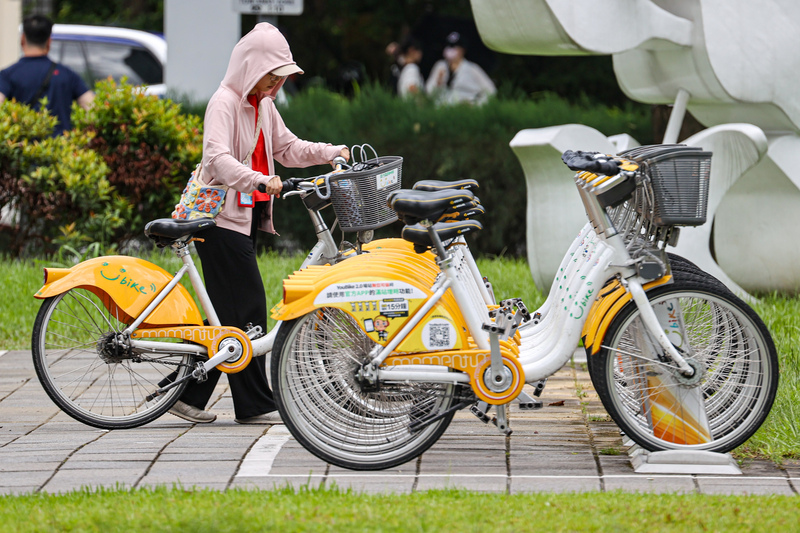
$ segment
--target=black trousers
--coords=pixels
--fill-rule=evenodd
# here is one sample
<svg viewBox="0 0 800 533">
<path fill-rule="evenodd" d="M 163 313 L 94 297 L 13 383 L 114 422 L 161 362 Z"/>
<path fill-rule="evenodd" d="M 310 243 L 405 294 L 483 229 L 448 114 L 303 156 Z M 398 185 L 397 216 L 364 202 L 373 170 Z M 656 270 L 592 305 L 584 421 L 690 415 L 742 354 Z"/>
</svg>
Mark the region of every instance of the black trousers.
<svg viewBox="0 0 800 533">
<path fill-rule="evenodd" d="M 267 306 L 263 283 L 256 260 L 255 239 L 255 229 L 252 238 L 231 230 L 215 227 L 198 234 L 204 241 L 195 244 L 202 263 L 205 286 L 222 325 L 234 326 L 243 329 L 249 323 L 260 325 L 263 331 L 267 332 Z M 234 406 L 236 419 L 246 418 L 270 412 L 277 409 L 266 375 L 265 366 L 265 356 L 253 358 L 250 364 L 240 372 L 228 375 Z M 222 373 L 214 368 L 208 374 L 208 379 L 201 383 L 191 381 L 181 398 L 183 402 L 204 410 Z"/>
</svg>

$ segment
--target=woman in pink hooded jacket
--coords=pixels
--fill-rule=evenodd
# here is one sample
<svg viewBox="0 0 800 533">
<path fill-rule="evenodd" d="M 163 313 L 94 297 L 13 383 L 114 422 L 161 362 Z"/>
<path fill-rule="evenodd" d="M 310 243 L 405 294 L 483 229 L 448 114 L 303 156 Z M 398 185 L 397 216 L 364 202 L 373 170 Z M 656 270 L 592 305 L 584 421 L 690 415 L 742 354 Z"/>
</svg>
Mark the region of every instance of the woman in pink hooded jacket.
<svg viewBox="0 0 800 533">
<path fill-rule="evenodd" d="M 215 227 L 197 235 L 205 242 L 197 242 L 196 247 L 202 262 L 206 287 L 221 324 L 244 329 L 249 322 L 266 330 L 267 307 L 263 284 L 256 260 L 255 242 L 258 230 L 274 233 L 271 195 L 281 192 L 282 182 L 274 173 L 274 159 L 287 167 L 302 167 L 330 163 L 337 155 L 349 159 L 348 147 L 302 141 L 286 127 L 274 104 L 275 97 L 288 75 L 303 73 L 294 61 L 287 41 L 277 28 L 267 23 L 260 23 L 239 41 L 233 50 L 226 74 L 220 86 L 208 103 L 204 121 L 203 158 L 203 173 L 213 178 L 211 184 L 224 184 L 230 188 Z M 281 423 L 266 376 L 264 357 L 255 357 L 244 371 L 228 375 L 234 404 L 236 422 L 262 424 Z M 216 416 L 204 410 L 221 373 L 215 369 L 203 383 L 192 382 L 170 413 L 194 422 L 212 422 Z M 257 193 L 258 185 L 266 186 L 266 194 Z"/>
</svg>

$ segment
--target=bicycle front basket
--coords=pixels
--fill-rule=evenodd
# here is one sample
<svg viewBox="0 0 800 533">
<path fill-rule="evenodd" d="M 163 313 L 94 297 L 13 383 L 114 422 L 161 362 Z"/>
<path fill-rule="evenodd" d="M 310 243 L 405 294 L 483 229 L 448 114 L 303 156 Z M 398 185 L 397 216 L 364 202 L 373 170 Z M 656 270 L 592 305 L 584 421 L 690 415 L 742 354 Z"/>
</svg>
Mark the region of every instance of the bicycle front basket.
<svg viewBox="0 0 800 533">
<path fill-rule="evenodd" d="M 343 231 L 355 232 L 380 228 L 397 220 L 397 215 L 387 204 L 387 198 L 390 193 L 401 188 L 403 158 L 398 156 L 382 156 L 355 165 L 353 169 L 330 177 L 331 201 L 340 226 Z"/>
<path fill-rule="evenodd" d="M 638 161 L 645 179 L 642 185 L 652 189 L 652 207 L 640 214 L 655 226 L 696 226 L 704 224 L 706 220 L 711 160 L 712 153 L 703 151 L 699 148 L 682 145 L 653 145 L 635 148 L 619 155 Z"/>
</svg>

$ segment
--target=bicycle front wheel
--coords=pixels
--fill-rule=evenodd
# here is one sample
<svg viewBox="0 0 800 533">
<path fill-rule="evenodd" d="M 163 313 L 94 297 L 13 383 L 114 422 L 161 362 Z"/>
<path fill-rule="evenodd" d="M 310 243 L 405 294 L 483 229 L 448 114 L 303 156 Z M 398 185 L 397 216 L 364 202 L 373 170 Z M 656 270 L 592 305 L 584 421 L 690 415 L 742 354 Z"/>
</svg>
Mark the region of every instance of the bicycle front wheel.
<svg viewBox="0 0 800 533">
<path fill-rule="evenodd" d="M 668 306 L 677 325 L 679 320 L 684 332 L 679 350 L 696 370 L 695 378 L 687 379 L 679 374 L 672 363 L 658 357 L 659 350 L 644 327 L 635 304 L 628 303 L 611 324 L 596 359 L 589 367 L 593 383 L 608 413 L 631 440 L 648 450 L 691 449 L 726 452 L 742 444 L 756 432 L 770 411 L 778 384 L 778 362 L 771 336 L 761 320 L 749 306 L 719 284 L 696 278 L 685 278 L 673 284 L 648 291 L 648 297 L 653 307 Z"/>
<path fill-rule="evenodd" d="M 369 354 L 375 343 L 364 334 L 350 315 L 336 308 L 323 308 L 281 325 L 272 354 L 272 381 L 277 404 L 285 424 L 295 438 L 307 449 L 327 462 L 346 468 L 360 470 L 384 469 L 404 463 L 418 456 L 435 443 L 451 422 L 454 413 L 448 411 L 454 402 L 456 387 L 451 384 L 429 383 L 381 384 L 376 391 L 364 391 L 354 374 L 369 358 Z"/>
<path fill-rule="evenodd" d="M 49 397 L 67 414 L 77 420 L 91 426 L 107 429 L 120 429 L 136 427 L 152 421 L 164 414 L 177 400 L 185 388 L 187 381 L 150 401 L 146 397 L 171 380 L 183 377 L 193 370 L 195 356 L 188 354 L 138 354 L 116 349 L 113 342 L 114 336 L 128 326 L 107 310 L 102 299 L 89 290 L 77 288 L 43 301 L 34 325 L 32 341 L 33 362 L 38 378 Z"/>
</svg>

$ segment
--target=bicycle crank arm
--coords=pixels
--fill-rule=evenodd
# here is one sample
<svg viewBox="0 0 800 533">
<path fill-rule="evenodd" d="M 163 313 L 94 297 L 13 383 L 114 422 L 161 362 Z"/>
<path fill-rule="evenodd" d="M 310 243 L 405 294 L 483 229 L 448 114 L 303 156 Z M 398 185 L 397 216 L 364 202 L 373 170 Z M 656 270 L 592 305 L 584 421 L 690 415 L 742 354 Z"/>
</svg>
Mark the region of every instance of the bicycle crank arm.
<svg viewBox="0 0 800 533">
<path fill-rule="evenodd" d="M 449 409 L 429 418 L 414 422 L 409 425 L 409 431 L 415 432 L 447 416 L 452 413 L 462 409 L 474 402 L 474 399 L 469 401 L 463 401 L 453 406 Z"/>
<path fill-rule="evenodd" d="M 145 401 L 149 402 L 157 397 L 162 395 L 170 390 L 186 381 L 197 378 L 198 382 L 204 382 L 207 378 L 207 371 L 202 363 L 198 363 L 195 369 L 192 373 L 185 376 L 158 389 L 153 393 L 145 397 Z"/>
</svg>

